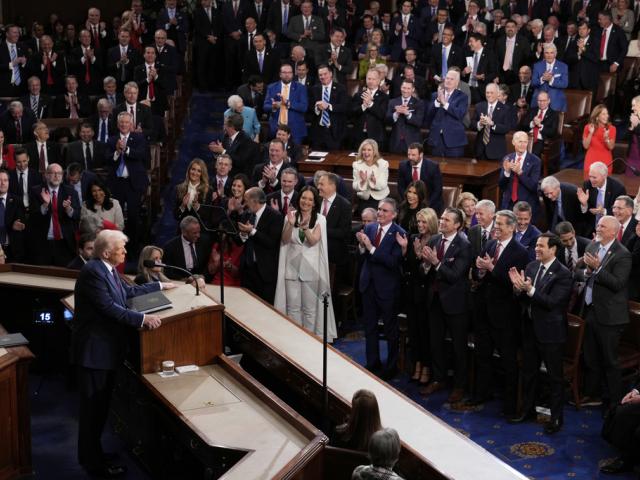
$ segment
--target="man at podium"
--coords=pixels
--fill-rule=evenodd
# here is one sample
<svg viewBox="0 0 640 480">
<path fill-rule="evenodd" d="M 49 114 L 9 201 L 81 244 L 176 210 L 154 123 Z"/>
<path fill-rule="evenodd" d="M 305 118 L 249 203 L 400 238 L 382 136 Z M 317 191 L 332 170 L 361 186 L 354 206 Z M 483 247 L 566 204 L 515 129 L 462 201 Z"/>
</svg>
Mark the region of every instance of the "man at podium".
<svg viewBox="0 0 640 480">
<path fill-rule="evenodd" d="M 125 335 L 127 327 L 155 329 L 162 324 L 159 316 L 139 313 L 127 307 L 127 299 L 147 293 L 174 288 L 172 283 L 151 283 L 140 286 L 130 286 L 120 279 L 116 266 L 125 261 L 127 236 L 117 230 L 103 230 L 97 235 L 94 246 L 94 258 L 84 265 L 78 277 L 75 287 L 75 313 L 71 346 L 72 361 L 78 366 L 80 398 L 78 449 L 79 462 L 90 474 L 105 477 L 115 477 L 123 475 L 127 469 L 123 466 L 112 465 L 107 462 L 101 444 L 101 436 L 107 418 L 116 370 L 124 358 Z"/>
</svg>

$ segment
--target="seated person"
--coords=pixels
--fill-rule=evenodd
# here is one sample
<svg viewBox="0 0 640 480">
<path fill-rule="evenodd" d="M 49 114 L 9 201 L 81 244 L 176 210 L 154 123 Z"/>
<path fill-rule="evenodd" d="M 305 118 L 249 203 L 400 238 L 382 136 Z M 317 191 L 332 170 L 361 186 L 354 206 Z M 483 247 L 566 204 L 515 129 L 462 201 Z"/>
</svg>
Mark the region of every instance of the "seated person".
<svg viewBox="0 0 640 480">
<path fill-rule="evenodd" d="M 95 238 L 95 234 L 91 233 L 80 235 L 78 243 L 78 254 L 65 268 L 76 270 L 80 270 L 86 262 L 92 258 L 93 254 Z"/>
<path fill-rule="evenodd" d="M 87 190 L 89 192 L 81 209 L 80 218 L 91 216 L 99 218 L 102 222 L 103 228 L 110 229 L 124 230 L 125 225 L 123 213 L 122 209 L 118 200 L 112 197 L 109 189 L 101 179 L 95 178 L 88 186 Z"/>
<path fill-rule="evenodd" d="M 360 465 L 353 471 L 352 480 L 366 480 L 373 479 L 396 480 L 403 479 L 393 471 L 393 468 L 398 461 L 401 447 L 400 440 L 397 431 L 391 428 L 384 428 L 373 434 L 369 443 L 368 454 L 371 461 L 371 465 Z"/>
<path fill-rule="evenodd" d="M 144 261 L 151 260 L 157 263 L 162 263 L 164 251 L 159 247 L 152 245 L 146 245 L 141 251 L 139 257 L 137 274 L 134 280 L 134 282 L 138 285 L 155 282 L 170 282 L 170 280 L 164 275 L 162 267 L 154 267 L 150 268 L 145 266 Z"/>
<path fill-rule="evenodd" d="M 232 237 L 228 235 L 224 237 L 224 242 L 217 242 L 213 244 L 208 264 L 208 271 L 212 278 L 211 283 L 217 285 L 221 285 L 221 272 L 220 268 L 221 254 L 223 248 L 222 259 L 224 270 L 224 284 L 228 286 L 241 286 L 241 276 L 240 263 L 245 244 L 234 241 Z"/>
<path fill-rule="evenodd" d="M 352 399 L 350 415 L 343 424 L 336 426 L 336 437 L 332 443 L 335 446 L 354 450 L 367 451 L 371 436 L 377 431 L 382 429 L 378 404 L 374 393 L 365 389 L 360 389 L 355 392 Z"/>
</svg>

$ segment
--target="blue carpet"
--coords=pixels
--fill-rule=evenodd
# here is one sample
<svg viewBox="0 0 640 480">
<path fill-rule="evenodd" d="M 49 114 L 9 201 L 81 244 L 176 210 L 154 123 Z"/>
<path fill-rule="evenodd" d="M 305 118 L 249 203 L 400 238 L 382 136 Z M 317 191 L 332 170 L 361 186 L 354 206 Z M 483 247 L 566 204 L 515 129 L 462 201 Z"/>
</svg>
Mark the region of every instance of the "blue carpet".
<svg viewBox="0 0 640 480">
<path fill-rule="evenodd" d="M 401 373 L 390 384 L 418 404 L 514 468 L 530 478 L 556 480 L 571 478 L 584 479 L 608 478 L 635 479 L 635 475 L 609 476 L 599 474 L 598 465 L 616 456 L 616 452 L 600 436 L 602 421 L 599 409 L 583 408 L 580 412 L 567 404 L 564 412 L 564 426 L 560 432 L 552 436 L 544 435 L 542 424 L 530 423 L 511 425 L 507 423 L 501 412 L 501 401 L 495 400 L 487 403 L 478 411 L 453 411 L 446 402 L 449 390 L 438 392 L 426 399 L 419 394 L 417 384 L 410 382 L 408 375 Z M 337 339 L 333 346 L 363 366 L 366 362 L 364 340 Z"/>
</svg>

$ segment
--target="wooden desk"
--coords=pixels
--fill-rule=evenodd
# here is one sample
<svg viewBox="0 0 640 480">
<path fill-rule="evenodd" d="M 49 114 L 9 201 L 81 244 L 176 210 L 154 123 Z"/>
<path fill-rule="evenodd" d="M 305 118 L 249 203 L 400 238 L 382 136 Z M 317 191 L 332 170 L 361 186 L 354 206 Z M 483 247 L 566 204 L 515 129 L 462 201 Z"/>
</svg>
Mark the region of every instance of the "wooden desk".
<svg viewBox="0 0 640 480">
<path fill-rule="evenodd" d="M 579 169 L 564 169 L 554 174 L 554 176 L 560 181 L 575 185 L 579 187 L 582 187 L 584 181 L 583 170 Z M 627 194 L 634 198 L 640 188 L 640 177 L 636 176 L 629 176 L 618 174 L 614 174 L 610 176 L 621 182 L 625 187 Z"/>
<path fill-rule="evenodd" d="M 471 159 L 463 158 L 449 158 L 445 160 L 436 158 L 431 159 L 439 163 L 443 178 L 444 185 L 457 187 L 463 185 L 469 185 L 478 187 L 482 189 L 482 198 L 490 199 L 497 203 L 499 199 L 498 183 L 501 165 L 497 162 L 482 160 L 475 164 L 471 164 Z M 350 151 L 336 151 L 331 153 L 321 162 L 315 162 L 303 161 L 298 164 L 299 171 L 304 174 L 312 175 L 316 170 L 324 170 L 333 172 L 347 179 L 352 179 L 352 164 L 355 159 L 354 155 L 349 157 Z M 384 154 L 383 158 L 389 162 L 389 181 L 397 181 L 399 164 L 406 156 L 395 154 Z"/>
</svg>

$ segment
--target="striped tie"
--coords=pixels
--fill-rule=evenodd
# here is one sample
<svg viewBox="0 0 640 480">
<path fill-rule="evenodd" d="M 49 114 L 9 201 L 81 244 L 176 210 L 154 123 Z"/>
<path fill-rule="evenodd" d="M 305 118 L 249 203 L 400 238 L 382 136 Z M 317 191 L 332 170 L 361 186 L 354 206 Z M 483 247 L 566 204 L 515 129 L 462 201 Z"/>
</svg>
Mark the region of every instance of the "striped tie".
<svg viewBox="0 0 640 480">
<path fill-rule="evenodd" d="M 320 125 L 324 127 L 329 127 L 330 121 L 329 113 L 328 109 L 324 109 L 326 110 L 323 110 L 321 116 Z M 325 86 L 323 86 L 323 93 L 322 100 L 326 103 L 328 104 L 330 100 L 330 96 L 329 87 Z"/>
<path fill-rule="evenodd" d="M 21 83 L 20 65 L 14 65 L 13 70 L 13 83 L 18 87 Z M 10 58 L 12 63 L 17 57 L 17 53 L 15 44 L 14 43 L 11 47 Z"/>
</svg>

